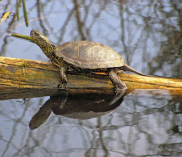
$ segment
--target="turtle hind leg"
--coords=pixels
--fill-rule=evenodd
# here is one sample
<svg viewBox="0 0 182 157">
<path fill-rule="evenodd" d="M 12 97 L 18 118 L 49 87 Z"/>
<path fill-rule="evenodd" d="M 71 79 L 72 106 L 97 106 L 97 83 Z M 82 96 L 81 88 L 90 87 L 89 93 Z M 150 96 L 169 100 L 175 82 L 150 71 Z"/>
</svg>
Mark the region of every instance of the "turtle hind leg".
<svg viewBox="0 0 182 157">
<path fill-rule="evenodd" d="M 122 82 L 118 77 L 115 71 L 115 69 L 108 69 L 108 72 L 110 80 L 111 80 L 115 87 L 116 94 L 119 95 L 117 94 L 122 95 L 126 92 L 127 86 L 125 85 L 126 84 Z"/>
</svg>

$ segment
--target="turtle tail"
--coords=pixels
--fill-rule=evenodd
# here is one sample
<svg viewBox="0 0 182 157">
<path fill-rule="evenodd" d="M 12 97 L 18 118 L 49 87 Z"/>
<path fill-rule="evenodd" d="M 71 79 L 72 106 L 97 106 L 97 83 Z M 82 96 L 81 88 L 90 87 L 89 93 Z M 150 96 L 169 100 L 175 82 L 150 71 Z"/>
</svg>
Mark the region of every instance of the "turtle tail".
<svg viewBox="0 0 182 157">
<path fill-rule="evenodd" d="M 129 71 L 143 76 L 149 76 L 147 75 L 137 71 L 126 64 L 120 68 L 124 71 Z"/>
</svg>

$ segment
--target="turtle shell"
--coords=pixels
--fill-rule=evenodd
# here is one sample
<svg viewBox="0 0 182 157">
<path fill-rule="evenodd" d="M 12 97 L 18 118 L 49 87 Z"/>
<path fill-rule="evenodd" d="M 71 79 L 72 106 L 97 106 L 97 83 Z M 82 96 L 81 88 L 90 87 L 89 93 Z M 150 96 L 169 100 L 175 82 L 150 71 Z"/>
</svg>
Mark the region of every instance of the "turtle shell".
<svg viewBox="0 0 182 157">
<path fill-rule="evenodd" d="M 71 41 L 73 42 L 68 42 L 56 47 L 55 54 L 59 57 L 63 57 L 64 61 L 77 67 L 91 69 L 110 68 L 120 67 L 125 65 L 123 58 L 116 52 L 111 48 L 105 45 L 98 43 L 90 41 Z"/>
</svg>

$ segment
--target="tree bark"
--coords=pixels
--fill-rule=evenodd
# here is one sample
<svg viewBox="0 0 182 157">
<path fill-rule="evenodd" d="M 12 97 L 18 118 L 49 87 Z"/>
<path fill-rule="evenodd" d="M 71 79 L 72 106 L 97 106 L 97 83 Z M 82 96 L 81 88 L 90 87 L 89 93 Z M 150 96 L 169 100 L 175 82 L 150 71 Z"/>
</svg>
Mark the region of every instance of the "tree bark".
<svg viewBox="0 0 182 157">
<path fill-rule="evenodd" d="M 35 97 L 50 95 L 54 95 L 58 92 L 59 76 L 59 70 L 56 66 L 51 63 L 47 63 L 43 62 L 23 59 L 0 57 L 0 100 L 5 99 Z M 110 94 L 114 92 L 114 87 L 112 83 L 109 79 L 107 75 L 95 74 L 89 74 L 68 72 L 67 76 L 68 80 L 67 88 L 69 89 L 69 94 L 82 93 L 91 93 L 91 92 L 103 94 Z M 157 77 L 148 77 L 137 75 L 118 73 L 119 78 L 126 84 L 128 88 L 128 93 L 136 89 L 164 89 L 169 90 L 173 92 L 173 94 L 178 94 L 182 95 L 182 79 L 178 79 Z"/>
</svg>

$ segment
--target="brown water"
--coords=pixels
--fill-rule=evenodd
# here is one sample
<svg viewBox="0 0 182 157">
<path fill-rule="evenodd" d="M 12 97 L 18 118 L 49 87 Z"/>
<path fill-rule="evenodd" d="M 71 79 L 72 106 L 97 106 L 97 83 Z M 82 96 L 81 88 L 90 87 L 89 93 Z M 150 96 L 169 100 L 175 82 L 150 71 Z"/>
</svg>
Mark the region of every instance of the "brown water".
<svg viewBox="0 0 182 157">
<path fill-rule="evenodd" d="M 29 129 L 29 124 L 33 116 L 38 112 L 40 107 L 47 101 L 49 102 L 50 97 L 45 97 L 39 98 L 6 100 L 0 101 L 0 156 L 6 157 L 17 156 L 63 156 L 67 157 L 94 156 L 98 157 L 103 156 L 113 157 L 132 156 L 155 156 L 159 155 L 164 156 L 178 156 L 182 155 L 182 149 L 181 145 L 182 141 L 182 100 L 181 96 L 173 95 L 168 91 L 152 90 L 137 90 L 124 97 L 124 101 L 120 100 L 110 107 L 106 105 L 113 98 L 109 96 L 104 97 L 96 95 L 84 96 L 68 96 L 67 100 L 67 104 L 73 104 L 78 107 L 85 104 L 89 106 L 88 108 L 79 110 L 74 108 L 68 110 L 73 112 L 65 112 L 60 115 L 57 108 L 56 112 L 52 106 L 45 109 L 51 113 L 47 118 L 44 113 L 42 117 L 45 123 L 33 130 Z M 20 21 L 18 22 L 15 16 L 16 10 L 16 5 L 14 1 L 9 4 L 5 1 L 0 1 L 0 7 L 1 13 L 9 10 L 13 13 L 4 22 L 0 24 L 0 55 L 15 58 L 23 58 L 44 61 L 49 61 L 47 57 L 42 53 L 38 46 L 28 41 L 8 36 L 12 33 L 16 33 L 28 35 L 32 29 L 36 29 L 44 34 L 49 38 L 51 42 L 57 45 L 68 41 L 79 40 L 89 40 L 102 43 L 109 46 L 122 55 L 128 65 L 143 73 L 151 75 L 159 75 L 163 77 L 182 78 L 181 44 L 182 44 L 181 32 L 182 24 L 181 20 L 182 10 L 182 4 L 178 1 L 161 2 L 155 1 L 90 1 L 55 1 L 42 1 L 37 3 L 32 1 L 26 1 L 26 7 L 28 12 L 29 24 L 27 28 L 24 22 L 23 9 L 21 2 L 19 6 Z M 59 109 L 65 106 L 58 105 Z"/>
</svg>

